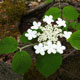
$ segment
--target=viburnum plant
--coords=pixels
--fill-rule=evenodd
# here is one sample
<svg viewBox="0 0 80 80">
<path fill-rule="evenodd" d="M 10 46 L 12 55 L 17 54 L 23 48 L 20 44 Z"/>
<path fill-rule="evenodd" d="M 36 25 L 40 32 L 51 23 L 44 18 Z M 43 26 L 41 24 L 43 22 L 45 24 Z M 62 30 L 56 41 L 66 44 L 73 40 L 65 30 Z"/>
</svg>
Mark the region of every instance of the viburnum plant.
<svg viewBox="0 0 80 80">
<path fill-rule="evenodd" d="M 54 54 L 58 53 L 63 54 L 63 50 L 67 49 L 65 48 L 67 47 L 63 46 L 59 40 L 59 38 L 63 38 L 63 37 L 67 39 L 70 38 L 70 37 L 72 33 L 73 32 L 67 31 L 62 31 L 61 27 L 66 27 L 66 21 L 65 21 L 60 18 L 59 17 L 55 24 L 54 25 L 54 20 L 52 15 L 48 16 L 45 16 L 45 19 L 44 17 L 43 22 L 46 22 L 46 25 L 45 26 L 41 25 L 41 22 L 37 22 L 35 21 L 34 20 L 33 25 L 30 30 L 29 28 L 27 31 L 27 33 L 25 33 L 25 36 L 29 39 L 27 40 L 31 40 L 37 38 L 37 43 L 36 44 L 38 45 L 34 45 L 35 53 L 38 54 L 40 53 L 41 55 L 45 55 L 46 52 L 49 54 L 53 53 Z"/>
<path fill-rule="evenodd" d="M 52 74 L 58 70 L 62 63 L 62 55 L 66 49 L 66 46 L 62 44 L 61 39 L 66 39 L 66 41 L 70 43 L 72 47 L 73 47 L 77 50 L 80 50 L 80 23 L 77 23 L 77 19 L 79 16 L 79 14 L 77 10 L 72 6 L 67 6 L 63 8 L 62 12 L 61 14 L 61 9 L 57 8 L 58 7 L 53 7 L 48 10 L 43 18 L 42 22 L 38 22 L 34 21 L 32 27 L 25 31 L 23 35 L 21 35 L 20 39 L 21 43 L 30 43 L 26 45 L 21 47 L 18 46 L 18 42 L 12 37 L 7 37 L 1 40 L 0 43 L 0 54 L 6 54 L 14 52 L 18 49 L 19 51 L 15 53 L 14 58 L 13 56 L 12 67 L 13 71 L 14 71 L 20 74 L 24 74 L 31 66 L 32 64 L 32 60 L 29 53 L 27 51 L 23 50 L 28 47 L 33 47 L 36 55 L 37 55 L 37 58 L 35 62 L 35 65 L 40 73 L 41 73 L 47 78 Z M 74 30 L 73 34 L 72 31 L 69 31 L 69 27 L 70 27 L 74 29 Z"/>
</svg>

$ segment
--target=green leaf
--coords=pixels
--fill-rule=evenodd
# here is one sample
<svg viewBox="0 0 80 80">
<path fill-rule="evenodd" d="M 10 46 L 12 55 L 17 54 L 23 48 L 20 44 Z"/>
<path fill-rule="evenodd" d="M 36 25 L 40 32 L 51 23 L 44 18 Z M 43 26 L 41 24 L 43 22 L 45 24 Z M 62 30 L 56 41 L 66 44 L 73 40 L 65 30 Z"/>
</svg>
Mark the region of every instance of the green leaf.
<svg viewBox="0 0 80 80">
<path fill-rule="evenodd" d="M 45 14 L 45 15 L 50 16 L 48 15 L 52 15 L 54 20 L 55 20 L 60 17 L 61 17 L 61 10 L 60 9 L 56 7 L 53 7 L 49 9 Z"/>
<path fill-rule="evenodd" d="M 72 46 L 73 47 L 77 49 L 78 50 L 80 50 L 80 30 L 79 30 L 75 32 L 74 32 L 68 40 L 68 43 L 69 41 Z"/>
<path fill-rule="evenodd" d="M 14 55 L 12 63 L 12 67 L 13 71 L 20 74 L 24 74 L 31 66 L 32 65 L 32 61 L 30 55 L 25 51 L 20 51 L 22 52 L 18 52 Z"/>
<path fill-rule="evenodd" d="M 77 23 L 75 22 L 71 22 L 70 25 L 74 30 L 75 28 Z"/>
<path fill-rule="evenodd" d="M 11 53 L 15 51 L 16 51 L 16 50 L 18 46 L 18 44 L 15 38 L 11 37 L 7 37 L 3 39 L 0 41 L 0 54 L 6 54 Z"/>
<path fill-rule="evenodd" d="M 44 32 L 40 29 L 35 30 L 39 33 L 43 33 Z"/>
<path fill-rule="evenodd" d="M 62 58 L 61 54 L 57 54 L 59 53 L 55 54 L 47 54 L 43 56 L 42 56 L 39 54 L 37 58 L 36 65 L 37 68 L 40 73 L 41 73 L 47 78 L 55 72 L 56 72 L 58 68 L 59 68 L 62 63 Z"/>
<path fill-rule="evenodd" d="M 76 30 L 80 30 L 80 23 L 77 23 L 75 28 Z"/>
<path fill-rule="evenodd" d="M 46 0 L 46 2 L 47 4 L 53 1 L 54 0 Z"/>
<path fill-rule="evenodd" d="M 79 14 L 77 10 L 72 6 L 67 6 L 63 8 L 63 14 L 64 18 L 68 19 L 69 20 L 76 20 L 78 18 Z"/>
<path fill-rule="evenodd" d="M 79 23 L 74 22 L 70 23 L 70 25 L 73 29 L 80 30 L 80 23 Z"/>
<path fill-rule="evenodd" d="M 28 40 L 27 36 L 26 38 L 25 35 L 26 32 L 25 32 L 21 35 L 20 40 L 22 43 L 29 43 L 33 40 Z"/>
</svg>

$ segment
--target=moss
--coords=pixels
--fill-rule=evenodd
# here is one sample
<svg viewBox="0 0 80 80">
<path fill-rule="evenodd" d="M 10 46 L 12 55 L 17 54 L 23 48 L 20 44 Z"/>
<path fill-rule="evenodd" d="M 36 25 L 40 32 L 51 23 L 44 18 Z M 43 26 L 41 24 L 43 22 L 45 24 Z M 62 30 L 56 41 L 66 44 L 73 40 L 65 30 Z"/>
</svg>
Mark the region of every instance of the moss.
<svg viewBox="0 0 80 80">
<path fill-rule="evenodd" d="M 23 0 L 19 0 L 14 3 L 10 1 L 12 0 L 5 0 L 0 6 L 3 8 L 0 8 L 0 12 L 1 11 L 5 10 L 4 14 L 3 12 L 1 12 L 0 17 L 4 18 L 2 17 L 7 16 L 8 23 L 13 23 L 19 21 L 20 21 L 20 19 L 22 15 L 22 14 L 26 12 L 26 6 L 24 1 Z M 3 23 L 4 22 L 3 19 L 0 19 L 1 22 Z"/>
</svg>

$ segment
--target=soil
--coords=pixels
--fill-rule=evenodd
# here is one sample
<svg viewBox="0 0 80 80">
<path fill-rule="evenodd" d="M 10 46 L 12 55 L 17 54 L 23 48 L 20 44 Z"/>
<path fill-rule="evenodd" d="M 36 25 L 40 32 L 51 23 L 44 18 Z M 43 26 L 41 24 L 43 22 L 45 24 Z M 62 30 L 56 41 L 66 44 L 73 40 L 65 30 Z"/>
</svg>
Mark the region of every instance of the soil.
<svg viewBox="0 0 80 80">
<path fill-rule="evenodd" d="M 19 75 L 13 72 L 11 68 L 11 61 L 12 61 L 12 57 L 13 57 L 14 53 L 12 53 L 12 55 L 2 55 L 0 56 L 0 60 L 1 62 L 0 62 L 0 80 L 80 80 L 80 51 L 78 51 L 71 47 L 71 45 L 69 43 L 65 41 L 65 39 L 62 40 L 63 43 L 68 48 L 64 51 L 64 54 L 62 55 L 63 56 L 63 63 L 60 68 L 57 70 L 57 72 L 52 75 L 47 79 L 41 74 L 37 70 L 35 66 L 35 60 L 36 60 L 36 56 L 32 48 L 28 48 L 24 50 L 27 50 L 30 54 L 32 56 L 32 59 L 33 59 L 33 64 L 32 67 L 25 73 L 24 76 L 23 75 Z M 28 18 L 25 17 L 25 15 L 24 16 L 23 15 L 21 20 L 20 26 L 19 26 L 19 30 L 18 29 L 16 26 L 13 28 L 13 34 L 11 30 L 9 30 L 10 28 L 8 28 L 8 30 L 7 30 L 9 33 L 6 35 L 5 36 L 7 36 L 8 35 L 9 36 L 9 35 L 12 35 L 17 38 L 20 36 L 20 33 L 22 33 L 32 25 L 32 23 L 35 19 L 36 21 L 41 20 L 42 17 L 44 14 L 41 15 L 41 11 L 39 11 L 39 10 L 42 10 L 42 12 L 45 12 L 50 7 L 51 4 L 50 5 L 45 5 L 45 6 L 44 5 L 42 9 L 41 8 L 38 10 L 37 11 L 39 11 L 39 12 L 36 12 L 33 16 L 29 16 L 30 15 L 33 14 L 33 12 L 35 12 L 36 10 L 33 10 L 33 12 L 32 13 L 30 12 L 26 14 L 28 16 Z M 2 35 L 1 35 L 2 37 L 1 38 L 3 38 L 4 37 L 4 33 L 3 32 L 4 32 L 4 28 L 3 31 L 2 30 L 0 30 L 1 31 L 0 33 L 2 32 Z M 40 14 L 37 18 L 36 15 Z M 76 3 L 76 1 L 78 1 L 78 0 L 75 0 L 75 3 Z M 21 44 L 21 45 L 25 45 L 25 44 Z M 45 10 L 43 11 L 44 8 Z M 46 8 L 48 6 L 48 8 Z M 17 34 L 18 36 L 16 36 Z M 68 54 L 70 54 L 69 56 Z M 73 0 L 70 1 L 73 1 Z M 21 31 L 19 32 L 19 31 Z M 15 33 L 15 35 L 14 34 Z M 24 79 L 23 78 L 24 77 Z M 64 4 L 65 5 L 65 4 Z M 46 8 L 46 9 L 45 8 Z M 30 13 L 30 14 L 29 13 Z M 0 29 L 1 29 L 1 28 Z M 8 31 L 9 30 L 9 31 Z M 10 31 L 10 32 L 9 31 Z M 11 33 L 11 34 L 10 33 Z"/>
</svg>

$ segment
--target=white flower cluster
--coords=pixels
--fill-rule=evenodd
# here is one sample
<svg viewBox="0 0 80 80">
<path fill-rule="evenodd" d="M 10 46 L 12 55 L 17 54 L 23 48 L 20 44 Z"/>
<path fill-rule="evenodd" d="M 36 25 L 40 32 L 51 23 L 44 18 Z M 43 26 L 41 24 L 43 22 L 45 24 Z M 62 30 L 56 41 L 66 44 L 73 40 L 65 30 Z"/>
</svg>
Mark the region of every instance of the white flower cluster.
<svg viewBox="0 0 80 80">
<path fill-rule="evenodd" d="M 40 29 L 44 32 L 40 34 L 41 33 L 36 34 L 39 36 L 38 39 L 39 42 L 46 41 L 48 40 L 54 43 L 56 43 L 58 41 L 58 37 L 62 38 L 63 34 L 62 33 L 62 29 L 59 29 L 57 25 L 52 26 L 52 24 L 49 24 L 44 27 L 40 27 Z"/>
<path fill-rule="evenodd" d="M 41 55 L 45 55 L 45 51 L 47 51 L 48 54 L 52 54 L 50 53 L 56 54 L 57 52 L 61 54 L 64 52 L 62 51 L 66 49 L 66 47 L 64 46 L 62 46 L 60 41 L 57 42 L 57 44 L 53 44 L 51 41 L 47 41 L 49 42 L 46 42 L 45 46 L 43 43 L 39 43 L 39 44 L 34 46 L 35 50 L 36 49 L 35 53 L 38 54 L 40 53 Z"/>
<path fill-rule="evenodd" d="M 28 40 L 32 40 L 32 39 L 37 37 L 37 31 L 33 31 L 30 29 L 29 28 L 27 32 L 29 32 L 24 35 L 29 38 L 28 39 Z"/>
<path fill-rule="evenodd" d="M 66 22 L 60 18 L 58 18 L 58 21 L 57 19 L 56 24 L 52 23 L 54 22 L 53 17 L 54 16 L 49 15 L 51 16 L 45 16 L 45 19 L 44 17 L 43 22 L 46 22 L 46 25 L 43 27 L 41 24 L 41 22 L 37 22 L 35 21 L 34 20 L 33 25 L 30 30 L 29 28 L 27 32 L 25 35 L 29 40 L 32 40 L 34 38 L 38 38 L 38 40 L 39 44 L 34 46 L 35 52 L 37 54 L 41 53 L 39 54 L 44 55 L 45 55 L 45 51 L 46 52 L 49 54 L 53 53 L 54 54 L 58 53 L 62 54 L 63 52 L 66 48 L 67 47 L 63 46 L 59 40 L 59 38 L 65 37 L 66 39 L 70 38 L 70 37 L 72 33 L 73 32 L 67 31 L 62 31 L 61 27 L 64 26 L 62 27 L 66 27 Z M 39 29 L 43 32 L 39 32 L 37 31 Z"/>
</svg>

